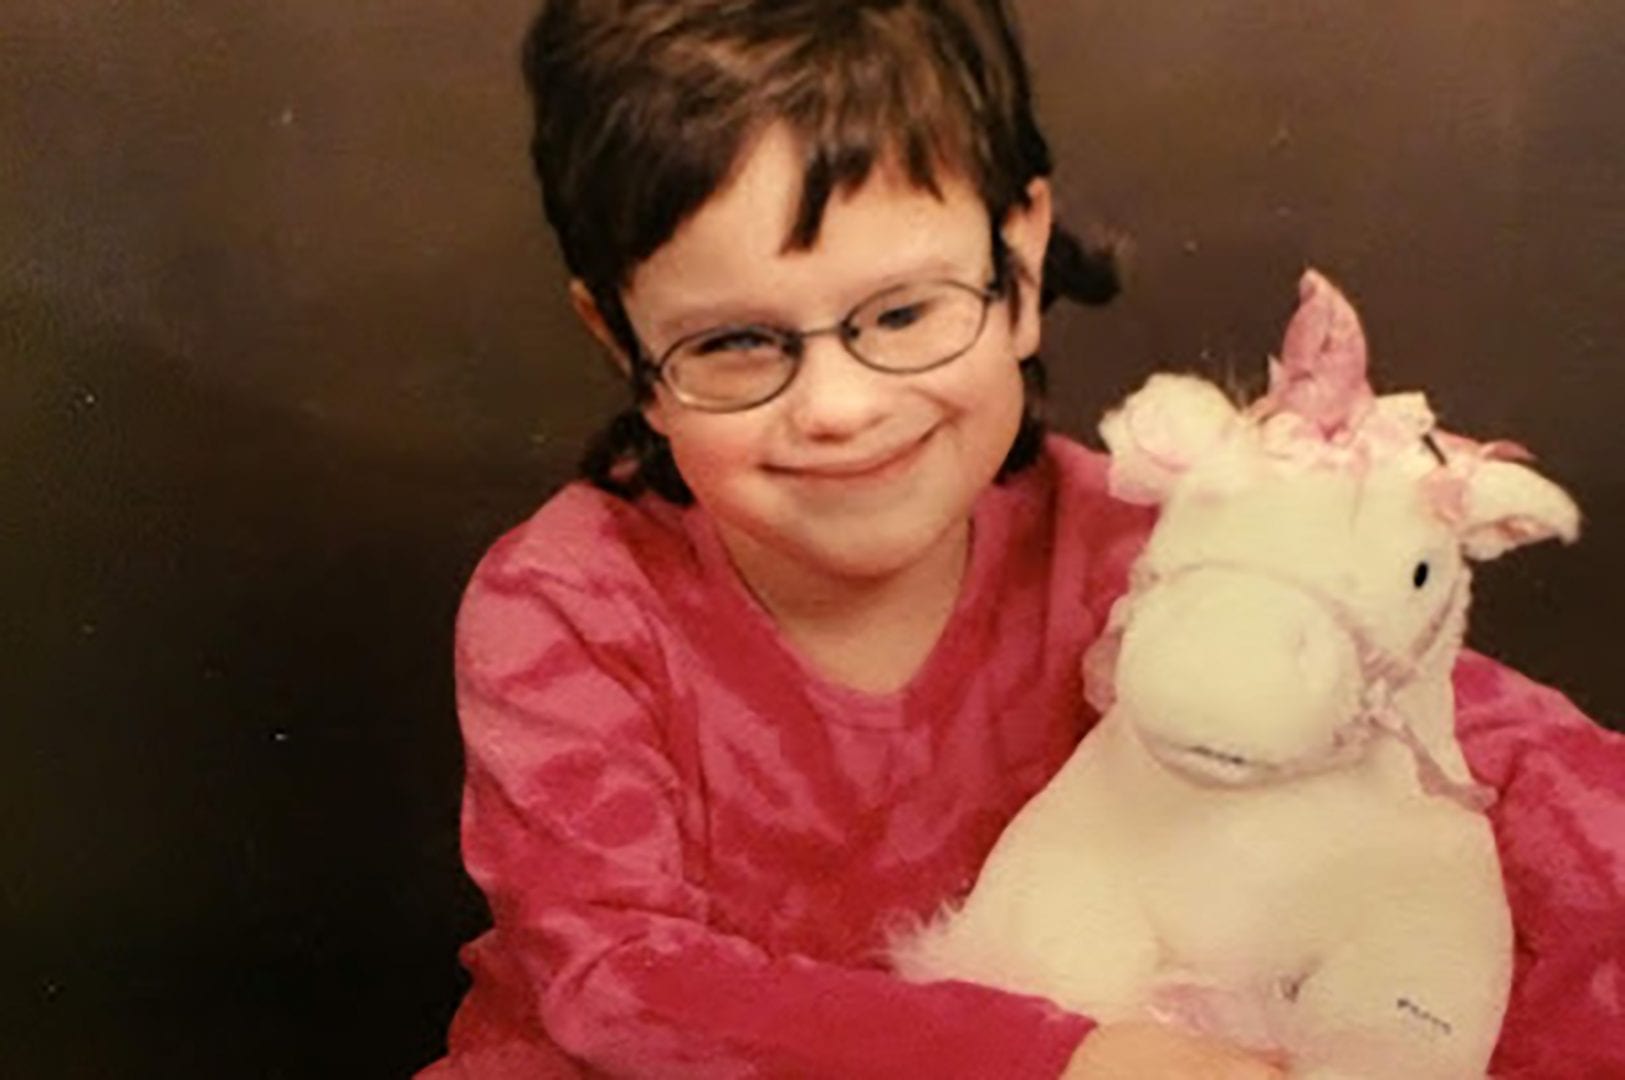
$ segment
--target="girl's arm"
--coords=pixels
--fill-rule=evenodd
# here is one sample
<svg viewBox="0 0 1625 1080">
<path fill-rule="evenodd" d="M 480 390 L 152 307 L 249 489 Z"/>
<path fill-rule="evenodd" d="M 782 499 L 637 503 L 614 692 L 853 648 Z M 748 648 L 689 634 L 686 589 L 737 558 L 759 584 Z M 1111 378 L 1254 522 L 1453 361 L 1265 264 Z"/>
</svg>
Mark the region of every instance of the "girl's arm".
<svg viewBox="0 0 1625 1080">
<path fill-rule="evenodd" d="M 1056 1077 L 1091 1024 L 1040 1001 L 960 983 L 913 986 L 877 970 L 853 970 L 794 956 L 778 956 L 713 924 L 703 874 L 680 837 L 680 818 L 697 794 L 684 791 L 644 679 L 635 623 L 590 589 L 540 575 L 483 573 L 475 576 L 459 625 L 459 704 L 467 751 L 463 836 L 466 866 L 489 900 L 495 926 L 490 942 L 517 977 L 508 1006 L 525 1011 L 565 1050 L 599 1070 L 628 1076 Z"/>
<path fill-rule="evenodd" d="M 1472 770 L 1501 793 L 1491 812 L 1516 929 L 1517 955 L 1512 997 L 1492 1070 L 1497 1077 L 1625 1076 L 1625 737 L 1594 724 L 1564 696 L 1482 656 L 1464 652 L 1455 672 L 1459 733 Z"/>
</svg>

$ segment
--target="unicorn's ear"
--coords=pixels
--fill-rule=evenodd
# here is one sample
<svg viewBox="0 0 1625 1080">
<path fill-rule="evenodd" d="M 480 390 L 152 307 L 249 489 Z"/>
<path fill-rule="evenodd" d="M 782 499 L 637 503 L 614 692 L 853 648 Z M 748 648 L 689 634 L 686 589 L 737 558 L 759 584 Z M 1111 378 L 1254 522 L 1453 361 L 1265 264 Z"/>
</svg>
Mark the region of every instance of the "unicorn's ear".
<svg viewBox="0 0 1625 1080">
<path fill-rule="evenodd" d="M 1238 410 L 1215 385 L 1195 376 L 1160 373 L 1152 376 L 1144 387 L 1105 417 L 1099 430 L 1111 454 L 1110 486 L 1114 496 L 1138 504 L 1159 504 L 1166 499 L 1182 475 L 1226 440 L 1241 421 Z"/>
<path fill-rule="evenodd" d="M 1522 545 L 1555 538 L 1569 544 L 1578 538 L 1581 514 L 1574 500 L 1560 487 L 1528 467 L 1508 461 L 1487 460 L 1474 467 L 1467 482 L 1460 532 L 1464 553 L 1474 559 L 1489 560 Z"/>
</svg>

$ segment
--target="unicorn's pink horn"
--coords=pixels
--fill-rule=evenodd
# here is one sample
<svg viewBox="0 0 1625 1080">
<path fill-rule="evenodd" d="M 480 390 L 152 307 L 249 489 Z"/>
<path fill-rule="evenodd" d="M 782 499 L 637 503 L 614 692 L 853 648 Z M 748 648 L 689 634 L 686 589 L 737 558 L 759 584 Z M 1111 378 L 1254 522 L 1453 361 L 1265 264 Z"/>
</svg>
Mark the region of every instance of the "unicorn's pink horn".
<svg viewBox="0 0 1625 1080">
<path fill-rule="evenodd" d="M 1268 399 L 1273 410 L 1289 410 L 1312 422 L 1327 438 L 1358 426 L 1375 400 L 1367 379 L 1368 359 L 1366 340 L 1358 316 L 1349 300 L 1324 276 L 1312 269 L 1306 271 L 1299 282 L 1299 305 L 1286 330 L 1281 359 L 1271 363 L 1271 382 Z"/>
</svg>

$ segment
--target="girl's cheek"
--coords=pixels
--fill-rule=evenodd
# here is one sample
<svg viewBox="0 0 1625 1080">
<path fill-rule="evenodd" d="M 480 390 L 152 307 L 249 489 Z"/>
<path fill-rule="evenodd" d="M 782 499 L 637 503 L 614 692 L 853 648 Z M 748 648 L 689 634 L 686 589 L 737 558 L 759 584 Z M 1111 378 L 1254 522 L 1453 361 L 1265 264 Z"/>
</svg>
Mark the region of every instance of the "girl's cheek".
<svg viewBox="0 0 1625 1080">
<path fill-rule="evenodd" d="M 674 424 L 669 433 L 673 454 L 679 469 L 691 486 L 709 486 L 723 480 L 730 474 L 752 469 L 769 460 L 765 433 L 732 417 L 706 416 L 696 415 Z"/>
</svg>

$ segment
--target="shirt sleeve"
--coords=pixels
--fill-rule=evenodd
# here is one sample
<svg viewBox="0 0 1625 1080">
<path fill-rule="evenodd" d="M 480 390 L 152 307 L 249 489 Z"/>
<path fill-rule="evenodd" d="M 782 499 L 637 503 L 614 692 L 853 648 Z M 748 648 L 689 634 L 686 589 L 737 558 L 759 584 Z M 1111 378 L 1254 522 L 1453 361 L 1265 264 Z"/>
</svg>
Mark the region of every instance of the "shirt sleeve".
<svg viewBox="0 0 1625 1080">
<path fill-rule="evenodd" d="M 1500 792 L 1491 813 L 1514 921 L 1516 946 L 1514 985 L 1492 1072 L 1504 1080 L 1625 1075 L 1625 737 L 1591 721 L 1564 696 L 1480 655 L 1464 652 L 1455 672 L 1459 733 L 1473 772 Z"/>
<path fill-rule="evenodd" d="M 1055 1077 L 1091 1025 L 1044 1002 L 962 983 L 910 985 L 879 970 L 849 969 L 796 956 L 776 955 L 708 924 L 708 896 L 684 844 L 683 824 L 694 796 L 675 763 L 684 751 L 667 745 L 653 686 L 659 658 L 629 601 L 554 576 L 489 560 L 474 577 L 458 621 L 458 705 L 467 754 L 463 825 L 464 863 L 488 899 L 506 966 L 521 972 L 527 1007 L 556 1043 L 593 1068 L 613 1075 L 679 1077 Z"/>
</svg>

